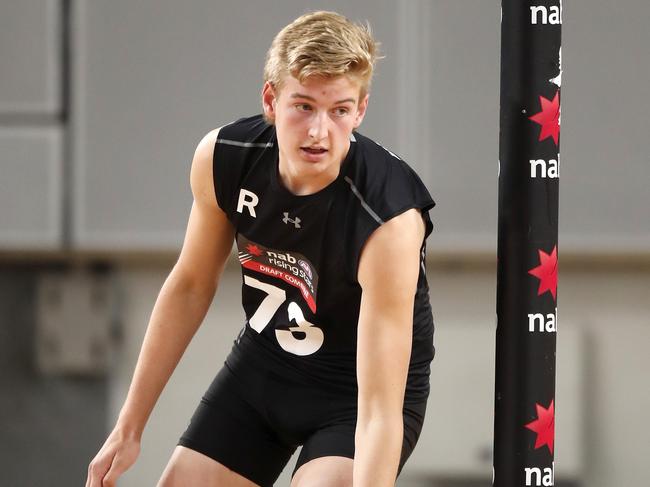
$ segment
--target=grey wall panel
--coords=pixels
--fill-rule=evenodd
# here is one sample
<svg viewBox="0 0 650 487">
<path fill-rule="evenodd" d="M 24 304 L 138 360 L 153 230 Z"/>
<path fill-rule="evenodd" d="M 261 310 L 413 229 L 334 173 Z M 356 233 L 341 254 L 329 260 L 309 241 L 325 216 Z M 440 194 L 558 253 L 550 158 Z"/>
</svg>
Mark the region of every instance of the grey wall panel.
<svg viewBox="0 0 650 487">
<path fill-rule="evenodd" d="M 61 101 L 60 90 L 62 74 L 61 63 L 61 0 L 22 0 L 20 1 L 4 1 L 0 3 L 0 114 L 22 114 L 26 113 L 55 114 L 60 110 Z"/>
<path fill-rule="evenodd" d="M 336 9 L 354 19 L 369 19 L 377 36 L 382 42 L 386 59 L 380 62 L 367 119 L 362 130 L 386 145 L 393 146 L 396 141 L 396 99 L 395 5 L 389 0 L 353 2 L 286 1 L 274 3 L 272 8 L 265 2 L 219 2 L 197 0 L 180 4 L 171 1 L 95 2 L 80 0 L 74 4 L 73 132 L 75 176 L 73 242 L 78 249 L 137 249 L 142 248 L 175 249 L 181 244 L 190 205 L 189 168 L 194 149 L 201 137 L 210 130 L 242 116 L 258 113 L 261 109 L 259 98 L 265 54 L 275 33 L 299 14 L 315 8 Z"/>
<path fill-rule="evenodd" d="M 62 130 L 58 128 L 0 128 L 0 248 L 8 250 L 23 250 L 27 249 L 56 250 L 61 246 L 62 238 Z"/>
<path fill-rule="evenodd" d="M 560 184 L 560 245 L 565 248 L 576 247 L 591 249 L 650 251 L 650 191 L 650 142 L 648 130 L 650 66 L 648 51 L 650 32 L 647 25 L 650 18 L 650 2 L 643 0 L 622 0 L 614 3 L 601 0 L 582 0 L 564 3 L 563 56 L 564 71 L 562 119 L 562 172 Z"/>
<path fill-rule="evenodd" d="M 564 1 L 562 114 L 560 204 L 560 248 L 573 251 L 621 252 L 650 250 L 650 194 L 647 190 L 650 173 L 647 120 L 650 106 L 647 90 L 650 73 L 647 51 L 650 35 L 646 25 L 650 14 L 650 3 L 643 0 L 623 0 L 617 3 L 588 0 Z M 400 140 L 400 152 L 420 166 L 438 206 L 434 211 L 435 232 L 430 245 L 431 249 L 492 251 L 496 249 L 497 224 L 500 40 L 500 0 L 465 0 L 401 0 L 399 10 L 402 17 L 400 36 L 405 62 L 400 72 L 399 86 L 404 88 L 400 94 L 401 127 L 412 126 Z"/>
<path fill-rule="evenodd" d="M 401 28 L 400 32 L 404 64 L 400 70 L 401 126 L 403 131 L 400 150 L 417 167 L 424 178 L 437 205 L 432 213 L 435 229 L 429 245 L 430 250 L 459 251 L 496 251 L 498 170 L 500 31 L 500 1 L 400 0 Z"/>
</svg>

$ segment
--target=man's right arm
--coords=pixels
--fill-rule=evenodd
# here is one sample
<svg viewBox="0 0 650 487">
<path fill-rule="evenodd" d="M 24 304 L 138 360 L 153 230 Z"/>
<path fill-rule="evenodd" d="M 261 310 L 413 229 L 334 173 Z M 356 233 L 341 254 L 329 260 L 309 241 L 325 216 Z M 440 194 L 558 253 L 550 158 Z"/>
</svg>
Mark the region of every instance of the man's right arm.
<svg viewBox="0 0 650 487">
<path fill-rule="evenodd" d="M 115 428 L 102 448 L 90 465 L 87 486 L 111 485 L 120 474 L 132 465 L 138 455 L 140 439 L 146 423 L 157 400 L 188 345 L 204 318 L 218 286 L 219 279 L 231 250 L 234 236 L 234 229 L 225 214 L 217 204 L 213 180 L 213 151 L 218 133 L 218 129 L 207 134 L 198 145 L 192 163 L 190 181 L 194 199 L 180 256 L 162 287 L 153 309 L 127 397 L 119 415 Z M 120 445 L 130 445 L 123 449 Z"/>
<path fill-rule="evenodd" d="M 194 200 L 190 214 L 185 238 L 179 258 L 162 287 L 152 313 L 127 399 L 118 419 L 118 425 L 133 434 L 141 435 L 145 423 L 155 403 L 190 341 L 203 320 L 216 291 L 221 273 L 232 247 L 234 232 L 232 226 L 216 202 L 213 180 L 212 160 L 216 134 L 215 130 L 202 139 L 197 148 L 192 164 L 190 179 Z"/>
</svg>

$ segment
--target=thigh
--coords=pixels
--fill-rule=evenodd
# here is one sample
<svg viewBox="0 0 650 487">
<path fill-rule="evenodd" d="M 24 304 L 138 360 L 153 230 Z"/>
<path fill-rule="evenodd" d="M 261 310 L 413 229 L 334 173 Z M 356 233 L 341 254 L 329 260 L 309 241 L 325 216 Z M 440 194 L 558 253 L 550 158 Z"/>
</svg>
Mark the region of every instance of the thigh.
<svg viewBox="0 0 650 487">
<path fill-rule="evenodd" d="M 179 445 L 199 453 L 254 483 L 263 487 L 272 486 L 295 450 L 295 446 L 284 443 L 270 426 L 263 412 L 263 405 L 252 404 L 239 389 L 237 381 L 226 367 L 219 373 L 198 406 L 185 433 L 180 438 Z"/>
<path fill-rule="evenodd" d="M 354 459 L 355 445 L 355 421 L 353 420 L 345 423 L 337 424 L 320 429 L 311 435 L 304 443 L 292 475 L 296 476 L 300 470 L 310 464 L 315 465 L 313 461 L 327 457 L 336 458 L 342 458 L 350 460 Z"/>
<path fill-rule="evenodd" d="M 190 485 L 194 487 L 258 487 L 258 485 L 235 472 L 211 458 L 193 450 L 181 446 L 177 446 L 161 478 L 158 483 L 158 487 L 184 487 Z"/>
<path fill-rule="evenodd" d="M 317 465 L 320 470 L 325 464 L 313 461 L 325 458 L 339 458 L 350 461 L 354 458 L 355 446 L 356 419 L 347 418 L 340 422 L 318 430 L 311 435 L 305 442 L 296 464 L 293 474 L 296 478 L 302 469 L 305 472 L 311 472 Z M 426 408 L 426 401 L 416 403 L 405 403 L 403 410 L 404 429 L 402 446 L 398 471 L 398 476 L 413 451 L 420 435 L 424 420 Z M 303 473 L 301 476 L 303 483 L 307 474 Z M 338 462 L 342 466 L 348 462 Z M 345 485 L 334 483 L 333 486 Z"/>
<path fill-rule="evenodd" d="M 345 457 L 335 456 L 324 456 L 309 461 L 298 468 L 291 481 L 291 487 L 352 487 L 353 481 L 353 459 Z"/>
</svg>

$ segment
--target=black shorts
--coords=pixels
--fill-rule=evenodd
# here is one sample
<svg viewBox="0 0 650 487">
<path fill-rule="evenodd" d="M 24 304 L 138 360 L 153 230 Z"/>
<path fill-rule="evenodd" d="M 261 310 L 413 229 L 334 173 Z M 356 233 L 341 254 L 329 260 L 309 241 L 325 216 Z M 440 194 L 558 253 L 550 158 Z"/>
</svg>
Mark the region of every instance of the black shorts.
<svg viewBox="0 0 650 487">
<path fill-rule="evenodd" d="M 217 375 L 200 402 L 187 429 L 180 439 L 179 444 L 208 456 L 237 473 L 263 487 L 272 486 L 299 445 L 303 445 L 293 473 L 303 464 L 313 459 L 326 456 L 338 456 L 354 458 L 354 443 L 357 409 L 357 396 L 319 387 L 309 387 L 294 383 L 267 370 L 258 370 L 256 374 L 231 369 L 227 363 Z M 403 409 L 404 437 L 399 468 L 399 472 L 413 450 L 420 434 L 425 415 L 426 401 L 411 403 L 407 401 Z"/>
</svg>

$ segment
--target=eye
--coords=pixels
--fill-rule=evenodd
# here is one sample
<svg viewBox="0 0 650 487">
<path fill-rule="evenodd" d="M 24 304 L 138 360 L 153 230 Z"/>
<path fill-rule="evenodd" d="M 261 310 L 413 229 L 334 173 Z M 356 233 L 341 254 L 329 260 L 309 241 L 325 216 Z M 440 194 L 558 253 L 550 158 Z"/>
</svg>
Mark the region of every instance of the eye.
<svg viewBox="0 0 650 487">
<path fill-rule="evenodd" d="M 311 106 L 308 104 L 300 103 L 302 104 L 296 104 L 295 107 L 298 111 L 305 112 L 309 111 L 311 110 Z"/>
<path fill-rule="evenodd" d="M 349 109 L 345 107 L 338 107 L 334 109 L 334 111 L 335 115 L 341 117 L 346 115 L 349 113 Z"/>
</svg>

